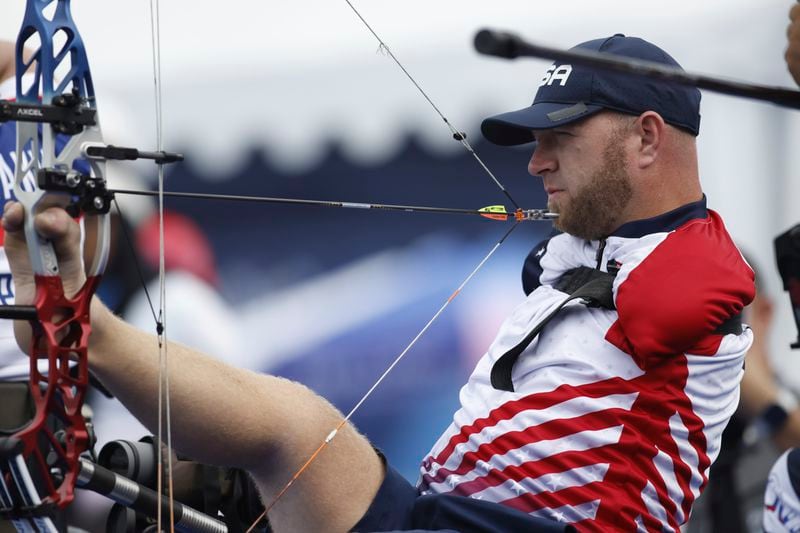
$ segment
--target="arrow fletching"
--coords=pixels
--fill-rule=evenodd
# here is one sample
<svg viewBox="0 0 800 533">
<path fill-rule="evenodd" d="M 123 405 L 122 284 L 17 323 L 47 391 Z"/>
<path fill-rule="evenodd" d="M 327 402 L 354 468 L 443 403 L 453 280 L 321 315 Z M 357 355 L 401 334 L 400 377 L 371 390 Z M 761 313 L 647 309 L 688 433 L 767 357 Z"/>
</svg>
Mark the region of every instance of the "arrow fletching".
<svg viewBox="0 0 800 533">
<path fill-rule="evenodd" d="M 493 220 L 504 221 L 508 220 L 509 215 L 504 205 L 493 205 L 481 208 L 479 211 L 483 217 L 488 218 Z"/>
</svg>

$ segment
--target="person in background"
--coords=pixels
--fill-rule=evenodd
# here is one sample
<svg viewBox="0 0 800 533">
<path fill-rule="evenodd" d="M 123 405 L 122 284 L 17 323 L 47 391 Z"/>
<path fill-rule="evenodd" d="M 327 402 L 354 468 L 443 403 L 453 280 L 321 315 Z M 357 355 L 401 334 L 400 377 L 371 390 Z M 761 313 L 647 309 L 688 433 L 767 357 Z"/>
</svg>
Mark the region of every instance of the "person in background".
<svg viewBox="0 0 800 533">
<path fill-rule="evenodd" d="M 775 395 L 776 400 L 783 397 L 787 407 L 794 407 L 788 410 L 778 401 L 772 405 L 767 404 L 774 414 L 775 419 L 782 422 L 776 437 L 782 447 L 794 446 L 783 453 L 773 466 L 770 472 L 764 497 L 764 505 L 762 525 L 766 533 L 792 533 L 800 530 L 800 447 L 800 430 L 798 426 L 797 401 L 789 399 L 787 395 Z M 786 30 L 787 46 L 784 56 L 789 71 L 796 83 L 800 86 L 800 3 L 794 3 L 789 11 L 790 23 Z"/>
<path fill-rule="evenodd" d="M 747 354 L 744 374 L 742 379 L 740 406 L 723 433 L 720 455 L 712 467 L 705 498 L 707 506 L 706 514 L 713 532 L 735 533 L 748 531 L 747 520 L 748 502 L 742 493 L 739 481 L 741 474 L 740 463 L 748 448 L 764 440 L 769 441 L 780 453 L 800 444 L 800 407 L 794 393 L 782 382 L 770 359 L 769 342 L 774 312 L 774 303 L 768 294 L 758 290 L 761 286 L 756 268 L 756 296 L 751 304 L 745 309 L 744 320 L 752 329 L 754 338 L 753 345 Z M 748 472 L 749 476 L 759 479 L 766 478 L 767 471 Z"/>
</svg>

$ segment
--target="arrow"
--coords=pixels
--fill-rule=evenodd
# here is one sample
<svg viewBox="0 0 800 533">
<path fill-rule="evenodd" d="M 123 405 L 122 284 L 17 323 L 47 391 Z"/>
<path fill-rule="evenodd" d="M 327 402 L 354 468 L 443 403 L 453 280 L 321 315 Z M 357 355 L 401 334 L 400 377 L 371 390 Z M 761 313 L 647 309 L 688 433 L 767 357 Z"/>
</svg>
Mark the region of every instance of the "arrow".
<svg viewBox="0 0 800 533">
<path fill-rule="evenodd" d="M 558 215 L 543 209 L 518 209 L 512 213 L 508 212 L 503 205 L 494 205 L 476 209 L 451 208 L 422 206 L 319 200 L 257 196 L 182 192 L 170 191 L 164 191 L 163 196 L 167 197 L 251 202 L 286 204 L 369 210 L 379 210 L 476 215 L 493 220 L 506 221 L 512 218 L 516 221 L 543 220 L 556 219 Z M 155 191 L 119 189 L 110 189 L 110 193 L 156 197 L 159 193 Z"/>
</svg>

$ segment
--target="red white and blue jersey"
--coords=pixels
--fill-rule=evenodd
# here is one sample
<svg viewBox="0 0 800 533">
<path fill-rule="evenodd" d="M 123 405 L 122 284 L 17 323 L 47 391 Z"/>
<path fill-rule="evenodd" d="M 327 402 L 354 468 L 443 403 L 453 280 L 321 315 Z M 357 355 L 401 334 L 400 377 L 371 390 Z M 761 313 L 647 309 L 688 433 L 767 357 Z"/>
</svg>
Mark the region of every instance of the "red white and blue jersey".
<svg viewBox="0 0 800 533">
<path fill-rule="evenodd" d="M 717 213 L 707 210 L 704 199 L 655 218 L 627 223 L 600 244 L 560 233 L 534 250 L 529 297 L 510 314 L 460 394 L 461 405 L 452 423 L 422 462 L 419 489 L 423 494 L 448 493 L 502 503 L 537 516 L 571 523 L 585 531 L 677 531 L 688 519 L 692 505 L 706 484 L 709 466 L 717 456 L 724 427 L 737 407 L 744 357 L 753 339 L 749 327 L 726 335 L 718 327 L 738 315 L 754 296 L 753 273 L 732 241 Z M 576 300 L 567 304 L 522 353 L 512 370 L 514 392 L 494 389 L 489 376 L 495 361 L 514 346 L 567 297 L 553 286 L 565 272 L 580 266 L 619 270 L 613 282 L 614 310 L 586 306 Z"/>
</svg>

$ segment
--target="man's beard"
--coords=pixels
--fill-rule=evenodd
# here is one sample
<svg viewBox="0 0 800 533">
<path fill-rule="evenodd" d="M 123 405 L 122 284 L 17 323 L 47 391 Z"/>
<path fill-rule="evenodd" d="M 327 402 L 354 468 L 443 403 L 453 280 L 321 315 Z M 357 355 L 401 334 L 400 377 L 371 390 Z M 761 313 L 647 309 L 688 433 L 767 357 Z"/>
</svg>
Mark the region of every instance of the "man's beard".
<svg viewBox="0 0 800 533">
<path fill-rule="evenodd" d="M 589 181 L 573 194 L 563 206 L 554 201 L 548 201 L 548 209 L 559 214 L 559 218 L 554 220 L 554 226 L 560 230 L 583 239 L 596 240 L 606 237 L 617 228 L 619 215 L 628 205 L 632 197 L 631 179 L 625 165 L 620 135 L 613 135 L 606 146 L 603 155 L 603 165 L 591 176 Z"/>
</svg>

